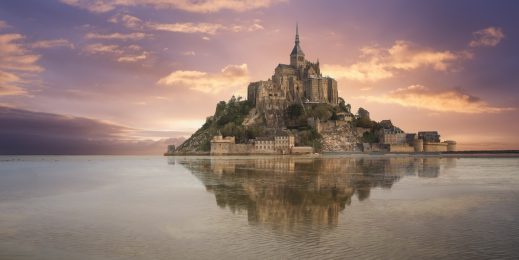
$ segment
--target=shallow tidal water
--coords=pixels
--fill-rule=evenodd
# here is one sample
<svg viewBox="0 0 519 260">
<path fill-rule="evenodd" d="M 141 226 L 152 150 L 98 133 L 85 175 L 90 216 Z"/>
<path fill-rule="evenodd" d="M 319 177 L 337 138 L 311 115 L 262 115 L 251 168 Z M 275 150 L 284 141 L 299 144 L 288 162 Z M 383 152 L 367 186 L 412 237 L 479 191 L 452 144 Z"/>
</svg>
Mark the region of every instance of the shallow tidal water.
<svg viewBox="0 0 519 260">
<path fill-rule="evenodd" d="M 519 252 L 519 158 L 505 158 L 369 157 L 353 157 L 330 155 L 316 158 L 278 157 L 161 157 L 105 156 L 0 156 L 0 259 L 280 259 L 293 258 L 342 259 L 349 258 L 374 259 L 518 259 Z"/>
</svg>

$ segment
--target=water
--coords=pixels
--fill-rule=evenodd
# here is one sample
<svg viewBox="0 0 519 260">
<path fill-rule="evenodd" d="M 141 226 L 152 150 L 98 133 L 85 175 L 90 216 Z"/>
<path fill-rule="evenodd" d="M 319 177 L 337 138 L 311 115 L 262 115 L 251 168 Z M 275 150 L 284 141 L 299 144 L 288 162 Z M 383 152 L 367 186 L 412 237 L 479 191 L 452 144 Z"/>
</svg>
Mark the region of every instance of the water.
<svg viewBox="0 0 519 260">
<path fill-rule="evenodd" d="M 490 259 L 518 259 L 519 252 L 519 158 L 481 158 L 347 157 L 336 155 L 317 158 L 232 157 L 215 158 L 205 157 L 118 157 L 114 156 L 84 157 L 0 157 L 0 259 L 217 259 L 308 258 L 331 259 L 343 258 L 381 259 Z"/>
</svg>

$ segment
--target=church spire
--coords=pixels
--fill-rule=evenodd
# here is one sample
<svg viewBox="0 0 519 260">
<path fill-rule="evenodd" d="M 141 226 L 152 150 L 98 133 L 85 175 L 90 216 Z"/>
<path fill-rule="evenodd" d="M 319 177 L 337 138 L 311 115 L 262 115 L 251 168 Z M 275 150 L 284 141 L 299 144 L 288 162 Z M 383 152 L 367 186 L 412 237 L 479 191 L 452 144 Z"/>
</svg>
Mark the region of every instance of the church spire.
<svg viewBox="0 0 519 260">
<path fill-rule="evenodd" d="M 294 46 L 290 55 L 290 64 L 295 67 L 298 67 L 304 65 L 305 61 L 304 56 L 305 56 L 300 46 L 299 34 L 298 27 L 298 23 L 296 23 L 296 31 L 295 42 Z"/>
<path fill-rule="evenodd" d="M 298 27 L 298 23 L 296 23 L 296 29 L 295 44 L 298 45 L 299 45 L 299 41 L 300 43 L 299 38 Z"/>
</svg>

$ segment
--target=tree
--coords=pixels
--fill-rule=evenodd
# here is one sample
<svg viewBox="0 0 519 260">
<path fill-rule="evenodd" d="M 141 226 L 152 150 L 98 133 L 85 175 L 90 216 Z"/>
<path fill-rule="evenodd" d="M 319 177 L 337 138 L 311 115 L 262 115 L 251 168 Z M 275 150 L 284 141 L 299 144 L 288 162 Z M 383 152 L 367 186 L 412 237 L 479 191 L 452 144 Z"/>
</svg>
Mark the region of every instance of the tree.
<svg viewBox="0 0 519 260">
<path fill-rule="evenodd" d="M 330 120 L 334 120 L 335 121 L 339 119 L 339 118 L 336 112 L 334 111 L 333 110 L 331 118 L 330 119 Z"/>
<path fill-rule="evenodd" d="M 329 120 L 331 118 L 333 109 L 330 105 L 326 104 L 320 104 L 318 105 L 313 107 L 313 111 L 312 111 L 314 116 L 317 117 L 323 121 Z"/>
<path fill-rule="evenodd" d="M 339 108 L 341 112 L 351 113 L 351 106 L 350 104 L 346 104 L 345 100 L 344 99 L 339 97 Z"/>
<path fill-rule="evenodd" d="M 378 137 L 373 131 L 368 131 L 370 132 L 364 132 L 362 137 L 362 141 L 368 143 L 374 143 L 379 142 L 379 138 Z"/>
<path fill-rule="evenodd" d="M 290 120 L 291 119 L 296 119 L 303 114 L 304 111 L 302 106 L 301 105 L 296 103 L 297 104 L 291 104 L 291 105 L 287 107 L 287 114 Z"/>
<path fill-rule="evenodd" d="M 370 120 L 370 116 L 369 112 L 365 109 L 361 107 L 358 110 L 357 114 L 360 119 L 365 119 Z"/>
<path fill-rule="evenodd" d="M 224 101 L 220 101 L 217 105 L 216 107 L 215 116 L 218 116 L 222 114 L 225 110 L 226 106 L 226 102 Z"/>
</svg>

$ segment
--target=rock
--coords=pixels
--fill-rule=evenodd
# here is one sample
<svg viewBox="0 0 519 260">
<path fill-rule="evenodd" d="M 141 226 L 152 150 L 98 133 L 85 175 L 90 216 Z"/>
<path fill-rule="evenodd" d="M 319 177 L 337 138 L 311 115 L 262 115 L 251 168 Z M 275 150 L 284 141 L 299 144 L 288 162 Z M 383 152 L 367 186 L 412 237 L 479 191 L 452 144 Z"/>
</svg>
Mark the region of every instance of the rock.
<svg viewBox="0 0 519 260">
<path fill-rule="evenodd" d="M 322 138 L 321 142 L 321 146 L 322 152 L 336 152 L 355 151 L 359 151 L 357 144 L 360 142 L 360 138 L 358 135 L 356 130 L 349 124 L 345 124 L 326 131 L 321 132 Z"/>
</svg>

